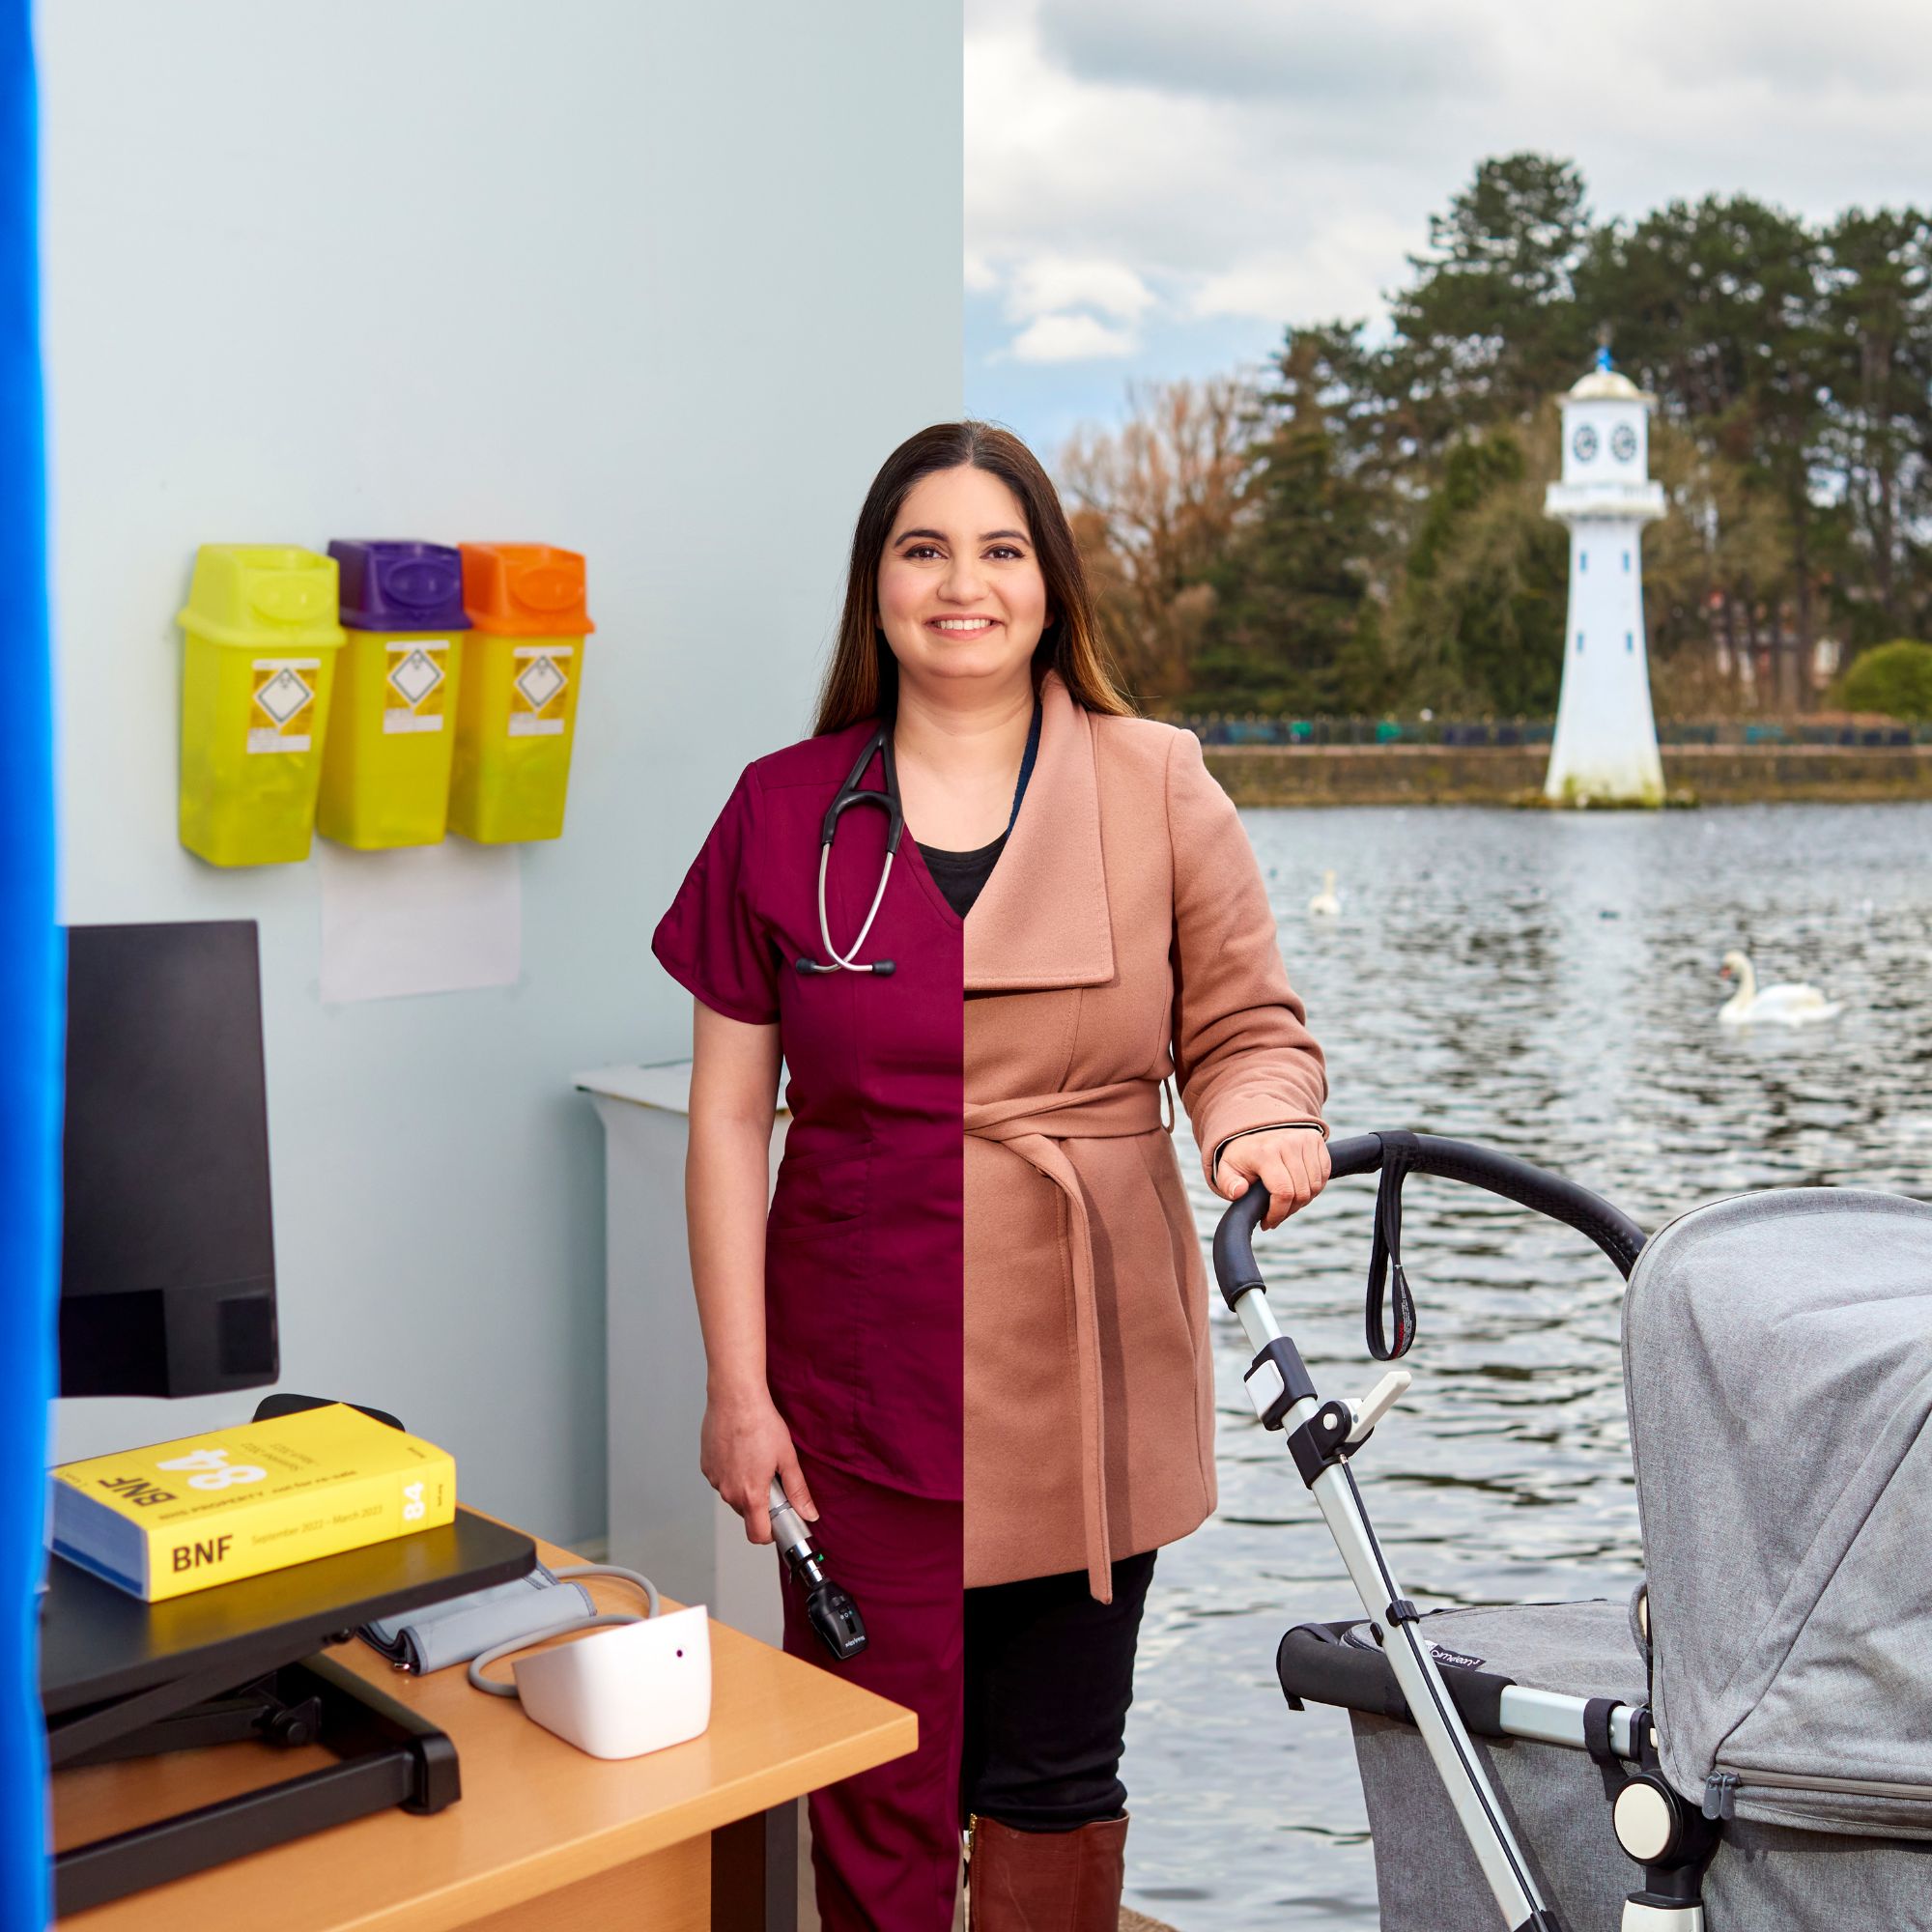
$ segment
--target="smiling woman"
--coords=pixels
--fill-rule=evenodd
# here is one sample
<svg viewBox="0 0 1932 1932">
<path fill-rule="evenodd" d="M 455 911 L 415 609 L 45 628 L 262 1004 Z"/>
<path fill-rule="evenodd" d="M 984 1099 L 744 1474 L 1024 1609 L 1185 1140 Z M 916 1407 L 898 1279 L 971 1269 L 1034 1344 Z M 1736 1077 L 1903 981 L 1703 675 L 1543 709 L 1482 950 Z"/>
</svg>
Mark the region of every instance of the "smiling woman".
<svg viewBox="0 0 1932 1932">
<path fill-rule="evenodd" d="M 925 584 L 907 587 L 903 642 L 889 611 L 884 631 L 901 668 L 898 740 L 926 747 L 935 779 L 971 772 L 972 712 L 923 704 L 948 663 L 980 683 L 983 736 L 1019 760 L 1019 781 L 964 923 L 964 1745 L 961 1802 L 969 1820 L 969 1922 L 976 1932 L 1113 1932 L 1122 1884 L 1126 1821 L 1120 1767 L 1140 1620 L 1159 1548 L 1190 1533 L 1214 1505 L 1207 1292 L 1163 1098 L 1171 1078 L 1192 1122 L 1209 1185 L 1225 1199 L 1264 1183 L 1271 1226 L 1318 1193 L 1325 1178 L 1322 1061 L 1284 975 L 1259 872 L 1232 806 L 1208 777 L 1192 735 L 1135 717 L 1076 641 L 1093 634 L 1089 594 L 1077 568 L 1056 577 L 1051 560 L 1073 549 L 1060 503 L 1026 451 L 1008 438 L 1001 449 L 1016 479 L 945 471 L 924 485 L 952 513 L 916 521 L 939 531 Z M 1026 542 L 1004 554 L 992 513 L 1002 491 L 1025 511 Z M 974 642 L 947 640 L 952 614 L 993 619 Z"/>
<path fill-rule="evenodd" d="M 1131 716 L 1133 707 L 1113 683 L 1090 607 L 1081 558 L 1051 482 L 1020 440 L 990 425 L 972 421 L 936 425 L 909 439 L 894 452 L 876 477 L 855 527 L 846 603 L 814 729 L 820 734 L 838 730 L 861 719 L 893 713 L 900 686 L 900 649 L 921 644 L 918 583 L 932 584 L 936 566 L 957 554 L 978 558 L 982 547 L 1003 597 L 1038 598 L 1036 607 L 1009 609 L 1005 661 L 977 660 L 978 673 L 1041 653 L 1041 669 L 1057 670 L 1077 701 L 1094 712 Z M 947 500 L 962 520 L 949 529 L 920 511 L 936 499 L 930 492 L 914 500 L 921 485 L 943 478 Z M 934 592 L 931 617 L 999 614 L 989 582 L 987 601 L 948 609 L 946 593 Z M 926 569 L 902 579 L 897 567 L 903 551 L 924 549 Z M 1032 644 L 1021 652 L 1015 639 L 1031 622 Z M 1000 552 L 1014 547 L 1019 554 L 1003 560 Z"/>
<path fill-rule="evenodd" d="M 920 1713 L 917 1755 L 811 1798 L 818 1905 L 827 1931 L 942 1932 L 951 1923 L 961 1821 L 970 1821 L 969 1918 L 977 1932 L 1116 1932 L 1125 1830 L 1119 1764 L 1142 1605 L 1159 1546 L 1192 1530 L 1213 1503 L 1206 1288 L 1160 1097 L 1172 1075 L 1223 1197 L 1264 1182 L 1273 1225 L 1324 1180 L 1321 1061 L 1283 973 L 1254 857 L 1190 735 L 1138 718 L 1104 666 L 1080 558 L 1055 490 L 1031 453 L 1007 431 L 969 421 L 923 430 L 887 459 L 857 520 L 842 618 L 813 737 L 750 766 L 654 940 L 658 958 L 697 999 L 687 1201 L 709 1374 L 702 1467 L 758 1542 L 770 1538 L 764 1501 L 774 1473 L 808 1520 L 820 1511 L 872 1642 L 839 1668 Z M 766 1144 L 781 1060 L 793 1120 L 768 1218 L 763 1212 Z M 794 1592 L 786 1592 L 786 1647 L 825 1662 Z"/>
<path fill-rule="evenodd" d="M 771 1541 L 767 1500 L 773 1476 L 807 1521 L 824 1516 L 839 1577 L 866 1619 L 867 1648 L 832 1664 L 794 1587 L 784 1589 L 785 1647 L 919 1713 L 916 1755 L 810 1797 L 817 1898 L 825 1932 L 945 1932 L 958 1881 L 956 1786 L 960 1626 L 961 931 L 959 919 L 901 841 L 890 712 L 874 695 L 829 729 L 757 760 L 746 770 L 653 941 L 658 959 L 696 999 L 687 1193 L 692 1257 L 708 1369 L 700 1467 L 756 1542 Z M 895 503 L 871 518 L 877 537 L 855 557 L 853 596 L 876 612 L 879 565 Z M 780 1064 L 792 1118 L 768 1214 L 765 1177 Z M 981 649 L 932 638 L 921 648 Z"/>
</svg>

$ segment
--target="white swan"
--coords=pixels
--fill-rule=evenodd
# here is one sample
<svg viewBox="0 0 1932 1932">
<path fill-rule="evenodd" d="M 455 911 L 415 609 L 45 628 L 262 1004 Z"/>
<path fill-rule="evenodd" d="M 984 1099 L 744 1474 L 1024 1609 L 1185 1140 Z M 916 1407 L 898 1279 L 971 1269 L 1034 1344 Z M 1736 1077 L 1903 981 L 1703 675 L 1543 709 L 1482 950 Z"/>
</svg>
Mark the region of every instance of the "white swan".
<svg viewBox="0 0 1932 1932">
<path fill-rule="evenodd" d="M 1739 1025 L 1762 1022 L 1796 1026 L 1827 1020 L 1841 1012 L 1841 1005 L 1830 1002 L 1818 988 L 1805 983 L 1779 983 L 1758 990 L 1749 958 L 1741 952 L 1733 951 L 1725 954 L 1720 967 L 1720 978 L 1737 981 L 1737 990 L 1719 1010 L 1720 1023 Z"/>
<path fill-rule="evenodd" d="M 1337 875 L 1335 869 L 1324 869 L 1322 890 L 1309 899 L 1307 910 L 1310 915 L 1321 917 L 1338 917 L 1341 910 L 1340 901 L 1334 890 Z"/>
</svg>

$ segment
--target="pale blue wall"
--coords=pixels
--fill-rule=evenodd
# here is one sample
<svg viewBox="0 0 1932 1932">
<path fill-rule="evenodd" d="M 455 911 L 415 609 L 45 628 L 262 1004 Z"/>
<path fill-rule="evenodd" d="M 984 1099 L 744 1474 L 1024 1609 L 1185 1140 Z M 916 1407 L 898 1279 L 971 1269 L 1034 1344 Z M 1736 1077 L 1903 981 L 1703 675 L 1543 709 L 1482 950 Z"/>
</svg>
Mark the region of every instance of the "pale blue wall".
<svg viewBox="0 0 1932 1932">
<path fill-rule="evenodd" d="M 959 0 L 751 0 L 730 8 L 671 0 L 94 0 L 42 9 L 46 193 L 45 275 L 67 918 L 80 922 L 251 916 L 261 923 L 285 1386 L 373 1401 L 454 1450 L 468 1499 L 562 1538 L 604 1528 L 602 1138 L 573 1070 L 685 1049 L 689 1005 L 648 958 L 648 933 L 742 763 L 804 733 L 862 489 L 897 439 L 960 410 L 961 29 Z M 187 856 L 174 838 L 179 609 L 194 546 L 205 539 L 324 543 L 332 535 L 532 538 L 587 552 L 594 617 L 566 837 L 524 856 L 525 978 L 516 989 L 327 1008 L 320 1004 L 316 864 L 223 875 Z M 63 1458 L 227 1421 L 235 1402 L 61 1404 L 56 1447 Z"/>
</svg>

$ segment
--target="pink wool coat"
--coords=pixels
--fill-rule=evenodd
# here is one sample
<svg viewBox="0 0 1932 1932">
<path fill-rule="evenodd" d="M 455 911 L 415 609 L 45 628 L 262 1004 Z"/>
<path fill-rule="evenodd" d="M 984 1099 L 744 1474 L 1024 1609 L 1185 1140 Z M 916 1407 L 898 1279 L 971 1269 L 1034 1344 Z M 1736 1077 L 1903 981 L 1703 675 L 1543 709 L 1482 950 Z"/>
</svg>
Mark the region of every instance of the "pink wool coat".
<svg viewBox="0 0 1932 1932">
<path fill-rule="evenodd" d="M 1319 1122 L 1325 1088 L 1323 1061 L 1285 973 L 1260 871 L 1233 806 L 1208 773 L 1193 734 L 1156 722 L 1087 713 L 1048 675 L 1037 761 L 1011 837 L 965 923 L 964 1581 L 975 1586 L 1085 1568 L 1094 1596 L 1109 1600 L 1111 1561 L 1166 1544 L 1195 1529 L 1216 1504 L 1208 1280 L 1161 1100 L 1172 1074 L 1209 1170 L 1230 1139 L 1264 1127 Z"/>
</svg>

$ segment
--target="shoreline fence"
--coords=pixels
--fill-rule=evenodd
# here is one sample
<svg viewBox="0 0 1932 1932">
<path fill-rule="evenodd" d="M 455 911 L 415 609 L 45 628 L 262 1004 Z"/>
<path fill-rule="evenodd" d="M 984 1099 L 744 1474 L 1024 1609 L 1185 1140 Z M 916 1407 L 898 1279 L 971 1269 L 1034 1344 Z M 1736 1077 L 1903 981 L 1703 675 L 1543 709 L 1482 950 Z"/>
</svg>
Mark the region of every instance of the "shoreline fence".
<svg viewBox="0 0 1932 1932">
<path fill-rule="evenodd" d="M 1240 717 L 1212 714 L 1171 716 L 1167 722 L 1190 730 L 1208 747 L 1363 747 L 1421 745 L 1454 748 L 1548 746 L 1554 730 L 1551 720 L 1472 721 L 1406 719 Z M 1895 751 L 1932 742 L 1932 722 L 1830 723 L 1803 719 L 1786 721 L 1730 719 L 1718 721 L 1666 721 L 1657 724 L 1660 747 L 1815 747 Z"/>
</svg>

